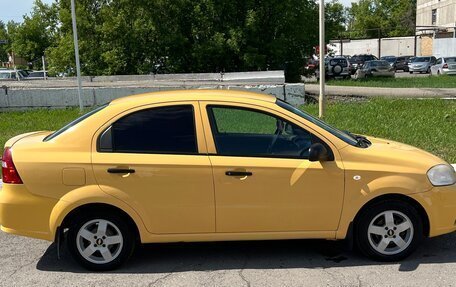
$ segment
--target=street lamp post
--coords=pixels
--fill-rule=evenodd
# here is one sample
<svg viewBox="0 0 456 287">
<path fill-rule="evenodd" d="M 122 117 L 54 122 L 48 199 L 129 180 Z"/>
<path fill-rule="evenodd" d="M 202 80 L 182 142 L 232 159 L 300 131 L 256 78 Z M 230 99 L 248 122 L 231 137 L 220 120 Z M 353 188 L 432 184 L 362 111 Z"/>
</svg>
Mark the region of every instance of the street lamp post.
<svg viewBox="0 0 456 287">
<path fill-rule="evenodd" d="M 326 50 L 325 37 L 325 11 L 324 0 L 320 0 L 319 15 L 319 55 L 320 83 L 319 106 L 319 117 L 323 119 L 325 112 L 325 55 Z"/>
<path fill-rule="evenodd" d="M 84 111 L 83 110 L 82 95 L 82 86 L 81 79 L 80 64 L 79 55 L 78 40 L 77 31 L 76 20 L 75 5 L 74 0 L 71 0 L 72 25 L 73 29 L 74 47 L 75 51 L 76 69 L 77 74 L 78 92 L 78 96 L 80 112 Z"/>
</svg>

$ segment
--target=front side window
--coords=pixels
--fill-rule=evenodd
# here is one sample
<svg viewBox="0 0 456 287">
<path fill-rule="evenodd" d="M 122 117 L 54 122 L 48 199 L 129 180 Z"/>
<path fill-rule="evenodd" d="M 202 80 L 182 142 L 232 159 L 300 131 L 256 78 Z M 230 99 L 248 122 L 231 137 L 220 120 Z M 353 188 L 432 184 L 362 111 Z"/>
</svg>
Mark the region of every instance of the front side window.
<svg viewBox="0 0 456 287">
<path fill-rule="evenodd" d="M 351 134 L 337 129 L 331 126 L 325 122 L 315 117 L 314 117 L 307 113 L 298 109 L 287 103 L 281 100 L 276 100 L 276 104 L 282 108 L 297 115 L 314 124 L 328 132 L 347 143 L 354 146 L 359 146 L 358 140 Z"/>
<path fill-rule="evenodd" d="M 192 105 L 177 105 L 175 106 L 169 106 L 153 108 L 134 112 L 118 120 L 102 134 L 99 140 L 99 150 L 106 152 L 131 153 L 183 154 L 195 154 L 198 152 L 193 107 Z"/>
<path fill-rule="evenodd" d="M 311 145 L 316 139 L 312 134 L 296 125 L 271 114 L 260 111 L 238 107 L 218 106 L 209 106 L 208 109 L 212 132 L 217 150 L 217 154 L 227 156 L 264 157 L 295 158 L 308 158 L 308 152 Z"/>
</svg>

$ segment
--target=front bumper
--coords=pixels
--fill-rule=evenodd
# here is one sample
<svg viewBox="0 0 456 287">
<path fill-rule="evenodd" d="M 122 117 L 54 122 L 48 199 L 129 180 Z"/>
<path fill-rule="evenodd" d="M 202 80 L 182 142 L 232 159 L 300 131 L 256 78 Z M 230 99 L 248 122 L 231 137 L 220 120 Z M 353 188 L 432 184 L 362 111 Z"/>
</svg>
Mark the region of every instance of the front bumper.
<svg viewBox="0 0 456 287">
<path fill-rule="evenodd" d="M 45 197 L 37 196 L 29 192 L 24 185 L 20 184 L 4 184 L 0 189 L 0 218 L 1 230 L 5 232 L 35 238 L 53 241 L 52 234 L 50 230 L 49 220 L 53 207 L 57 204 L 57 200 Z"/>
<path fill-rule="evenodd" d="M 430 228 L 429 236 L 432 237 L 456 231 L 456 183 L 455 185 L 440 187 L 435 187 L 430 191 L 411 195 L 411 197 L 420 203 L 425 210 L 429 218 Z"/>
<path fill-rule="evenodd" d="M 409 66 L 409 72 L 426 72 L 428 71 L 428 67 L 427 66 L 421 67 L 415 67 Z"/>
<path fill-rule="evenodd" d="M 381 71 L 383 72 L 376 71 L 372 71 L 372 75 L 376 77 L 378 76 L 379 77 L 394 77 L 395 75 L 394 71 Z"/>
<path fill-rule="evenodd" d="M 447 75 L 456 75 L 456 70 L 454 69 L 450 69 L 452 70 L 448 69 L 442 69 L 442 74 Z"/>
</svg>

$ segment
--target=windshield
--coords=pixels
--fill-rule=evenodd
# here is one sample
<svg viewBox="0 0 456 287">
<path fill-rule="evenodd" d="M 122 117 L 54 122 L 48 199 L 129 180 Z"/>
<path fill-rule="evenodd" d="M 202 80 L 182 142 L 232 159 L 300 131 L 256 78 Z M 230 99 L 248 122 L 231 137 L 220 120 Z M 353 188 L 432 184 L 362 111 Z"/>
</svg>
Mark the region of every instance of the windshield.
<svg viewBox="0 0 456 287">
<path fill-rule="evenodd" d="M 101 106 L 96 109 L 89 112 L 81 116 L 68 124 L 62 128 L 45 137 L 43 141 L 48 141 L 53 139 L 59 135 L 63 133 L 70 128 L 81 122 L 99 111 L 106 107 L 109 104 L 106 104 Z"/>
<path fill-rule="evenodd" d="M 309 121 L 337 137 L 347 143 L 354 146 L 358 146 L 358 140 L 350 134 L 346 132 L 341 131 L 329 125 L 323 121 L 319 119 L 314 117 L 307 113 L 302 111 L 283 101 L 278 99 L 276 102 L 276 104 L 285 109 Z"/>
<path fill-rule="evenodd" d="M 5 73 L 5 72 L 1 73 L 0 74 L 0 79 L 9 79 L 10 77 L 10 73 L 8 72 Z"/>
<path fill-rule="evenodd" d="M 394 63 L 396 60 L 396 58 L 394 57 L 385 57 L 381 59 L 384 60 L 390 63 Z"/>
<path fill-rule="evenodd" d="M 416 58 L 415 58 L 411 61 L 414 62 L 430 62 L 430 59 L 432 58 L 428 57 L 418 57 Z"/>
<path fill-rule="evenodd" d="M 371 66 L 376 67 L 389 67 L 389 63 L 386 61 L 374 61 L 370 62 L 371 64 Z"/>
<path fill-rule="evenodd" d="M 453 57 L 449 58 L 445 58 L 445 62 L 448 63 L 456 63 L 456 57 Z"/>
</svg>

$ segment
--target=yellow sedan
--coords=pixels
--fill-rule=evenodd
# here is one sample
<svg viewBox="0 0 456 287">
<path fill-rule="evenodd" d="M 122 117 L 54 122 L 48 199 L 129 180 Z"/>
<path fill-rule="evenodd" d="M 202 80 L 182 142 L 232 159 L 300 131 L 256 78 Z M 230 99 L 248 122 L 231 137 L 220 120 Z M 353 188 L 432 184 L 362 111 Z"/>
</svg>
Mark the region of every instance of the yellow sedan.
<svg viewBox="0 0 456 287">
<path fill-rule="evenodd" d="M 454 169 L 443 160 L 417 148 L 388 140 L 362 136 L 340 131 L 272 96 L 236 91 L 206 90 L 150 93 L 118 99 L 79 118 L 56 132 L 43 131 L 19 135 L 6 142 L 2 163 L 3 186 L 0 192 L 0 225 L 4 232 L 54 241 L 60 244 L 64 237 L 73 256 L 85 267 L 94 270 L 108 270 L 118 267 L 130 257 L 137 243 L 244 240 L 263 240 L 312 238 L 353 240 L 362 252 L 375 260 L 396 261 L 408 256 L 424 238 L 456 231 L 456 177 Z"/>
</svg>

